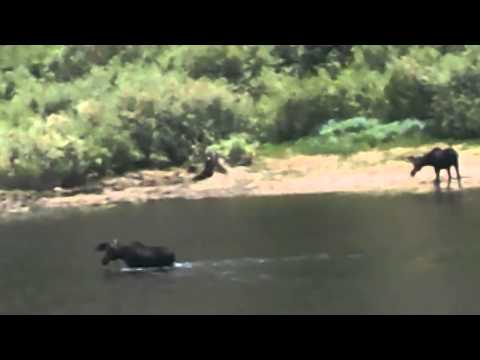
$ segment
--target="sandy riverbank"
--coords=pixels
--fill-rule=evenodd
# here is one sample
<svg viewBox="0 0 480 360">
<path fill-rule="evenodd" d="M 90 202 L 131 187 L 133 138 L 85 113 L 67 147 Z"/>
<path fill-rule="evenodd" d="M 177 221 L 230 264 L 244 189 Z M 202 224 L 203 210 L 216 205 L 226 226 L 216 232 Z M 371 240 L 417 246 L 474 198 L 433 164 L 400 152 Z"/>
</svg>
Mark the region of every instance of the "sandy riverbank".
<svg viewBox="0 0 480 360">
<path fill-rule="evenodd" d="M 242 167 L 228 168 L 228 174 L 215 173 L 213 177 L 197 183 L 191 182 L 192 175 L 181 169 L 172 171 L 148 170 L 140 171 L 116 178 L 103 180 L 92 193 L 78 192 L 74 195 L 62 190 L 45 194 L 24 193 L 20 195 L 16 194 L 16 202 L 5 192 L 0 204 L 4 212 L 27 212 L 31 207 L 52 208 L 63 208 L 113 205 L 123 203 L 138 203 L 169 198 L 201 199 L 211 197 L 219 198 L 245 196 L 256 196 L 340 192 L 386 193 L 399 192 L 422 193 L 434 191 L 432 183 L 434 176 L 433 168 L 425 168 L 414 177 L 410 177 L 411 165 L 404 160 L 405 156 L 427 152 L 432 146 L 420 148 L 397 148 L 386 151 L 373 150 L 346 157 L 331 155 L 320 155 L 310 156 L 296 155 L 283 158 L 265 158 L 260 160 L 252 167 Z M 463 189 L 480 188 L 480 147 L 464 148 L 456 146 L 460 154 L 460 170 L 463 178 L 462 183 Z M 452 181 L 451 191 L 459 191 L 457 181 Z M 442 187 L 446 188 L 446 173 L 442 173 Z"/>
</svg>

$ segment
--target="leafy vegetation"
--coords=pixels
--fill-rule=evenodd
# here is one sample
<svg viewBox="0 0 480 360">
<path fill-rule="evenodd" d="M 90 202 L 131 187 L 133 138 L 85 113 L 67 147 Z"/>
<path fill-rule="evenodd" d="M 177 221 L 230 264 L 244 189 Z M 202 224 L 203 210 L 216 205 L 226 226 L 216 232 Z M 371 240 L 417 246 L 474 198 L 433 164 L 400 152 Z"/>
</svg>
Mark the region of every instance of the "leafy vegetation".
<svg viewBox="0 0 480 360">
<path fill-rule="evenodd" d="M 82 184 L 91 176 L 97 177 L 149 166 L 180 165 L 200 160 L 207 148 L 218 151 L 233 164 L 240 164 L 244 158 L 258 154 L 281 153 L 286 146 L 303 153 L 349 153 L 363 149 L 404 141 L 423 141 L 430 138 L 449 138 L 475 140 L 480 136 L 480 46 L 468 45 L 395 46 L 379 45 L 221 45 L 187 46 L 161 45 L 78 45 L 52 46 L 2 45 L 0 51 L 0 186 L 38 189 Z"/>
<path fill-rule="evenodd" d="M 358 117 L 342 121 L 330 120 L 318 130 L 317 134 L 312 136 L 304 137 L 288 144 L 288 148 L 294 153 L 307 154 L 341 154 L 346 155 L 354 152 L 397 142 L 406 138 L 420 140 L 427 140 L 422 132 L 426 125 L 418 120 L 407 119 L 407 120 L 383 123 L 376 119 L 370 119 L 362 117 Z M 263 154 L 281 154 L 286 152 L 279 147 L 264 145 L 261 150 Z"/>
<path fill-rule="evenodd" d="M 257 141 L 253 140 L 252 136 L 248 134 L 244 133 L 234 134 L 228 138 L 208 147 L 207 151 L 212 151 L 217 153 L 227 159 L 227 161 L 230 165 L 234 165 L 243 164 L 247 159 L 255 157 L 259 144 Z"/>
</svg>

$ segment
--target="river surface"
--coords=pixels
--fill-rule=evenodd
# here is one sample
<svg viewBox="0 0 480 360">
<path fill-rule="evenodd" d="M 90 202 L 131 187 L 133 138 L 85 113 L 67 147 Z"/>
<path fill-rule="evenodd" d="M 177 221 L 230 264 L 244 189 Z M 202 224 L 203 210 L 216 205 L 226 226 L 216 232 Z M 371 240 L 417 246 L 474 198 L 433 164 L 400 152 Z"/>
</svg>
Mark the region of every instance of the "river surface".
<svg viewBox="0 0 480 360">
<path fill-rule="evenodd" d="M 95 212 L 59 211 L 14 221 L 5 221 L 0 224 L 0 314 L 476 314 L 480 313 L 480 239 L 478 235 L 480 211 L 480 192 L 467 192 L 448 192 L 419 195 L 345 195 L 333 194 L 297 196 L 194 200 L 167 200 L 141 205 L 130 205 Z M 165 245 L 175 250 L 178 262 L 175 268 L 169 271 L 127 272 L 119 262 L 103 268 L 100 263 L 102 254 L 93 251 L 97 243 L 118 237 L 120 244 L 138 240 L 150 245 Z"/>
</svg>

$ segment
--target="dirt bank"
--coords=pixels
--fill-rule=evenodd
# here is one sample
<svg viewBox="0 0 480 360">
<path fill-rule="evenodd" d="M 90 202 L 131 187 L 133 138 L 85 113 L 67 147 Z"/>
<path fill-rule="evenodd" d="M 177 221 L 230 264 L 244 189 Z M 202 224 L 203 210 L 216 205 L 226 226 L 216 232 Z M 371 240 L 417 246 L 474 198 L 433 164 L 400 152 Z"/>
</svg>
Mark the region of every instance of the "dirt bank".
<svg viewBox="0 0 480 360">
<path fill-rule="evenodd" d="M 183 170 L 170 171 L 146 170 L 128 174 L 121 177 L 105 180 L 86 191 L 76 189 L 77 193 L 61 189 L 43 194 L 25 193 L 16 193 L 16 201 L 7 194 L 0 198 L 0 208 L 5 212 L 25 212 L 33 207 L 54 208 L 84 207 L 110 205 L 125 203 L 138 203 L 169 198 L 179 198 L 196 199 L 211 197 L 221 198 L 225 197 L 279 195 L 336 192 L 363 192 L 367 193 L 410 192 L 420 193 L 434 191 L 432 183 L 434 172 L 432 168 L 425 168 L 412 179 L 409 174 L 412 166 L 403 159 L 409 155 L 427 152 L 432 146 L 419 148 L 397 148 L 386 151 L 373 150 L 356 154 L 349 157 L 330 155 L 303 156 L 297 155 L 281 159 L 270 158 L 258 160 L 254 166 L 229 168 L 226 175 L 216 173 L 213 177 L 197 183 L 191 182 L 192 175 Z M 455 146 L 460 154 L 460 172 L 465 177 L 462 181 L 463 189 L 480 188 L 480 147 L 465 148 L 461 146 Z M 459 191 L 458 183 L 454 180 L 451 187 L 451 191 Z M 442 188 L 446 188 L 446 173 L 442 173 Z"/>
</svg>

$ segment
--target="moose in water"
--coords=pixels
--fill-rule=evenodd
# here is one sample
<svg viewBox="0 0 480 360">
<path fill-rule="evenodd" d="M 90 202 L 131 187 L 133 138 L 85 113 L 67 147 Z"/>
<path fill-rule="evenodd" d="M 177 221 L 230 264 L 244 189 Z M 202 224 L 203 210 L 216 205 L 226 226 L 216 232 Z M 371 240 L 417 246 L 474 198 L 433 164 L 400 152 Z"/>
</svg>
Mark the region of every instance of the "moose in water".
<svg viewBox="0 0 480 360">
<path fill-rule="evenodd" d="M 430 166 L 434 167 L 436 175 L 435 183 L 439 185 L 440 179 L 439 175 L 441 169 L 446 169 L 448 173 L 448 180 L 450 185 L 451 179 L 451 174 L 450 169 L 452 166 L 456 169 L 457 179 L 460 183 L 461 177 L 459 171 L 458 159 L 459 157 L 457 152 L 452 148 L 441 149 L 441 148 L 436 147 L 426 154 L 422 156 L 410 156 L 406 159 L 414 166 L 410 173 L 412 177 L 425 166 Z"/>
<path fill-rule="evenodd" d="M 114 239 L 111 243 L 104 242 L 99 244 L 96 248 L 96 250 L 105 252 L 104 256 L 101 261 L 102 265 L 107 265 L 110 261 L 121 260 L 130 268 L 168 267 L 173 266 L 176 260 L 175 255 L 171 250 L 161 246 L 147 246 L 137 241 L 133 242 L 128 245 L 119 245 L 117 239 Z"/>
</svg>

